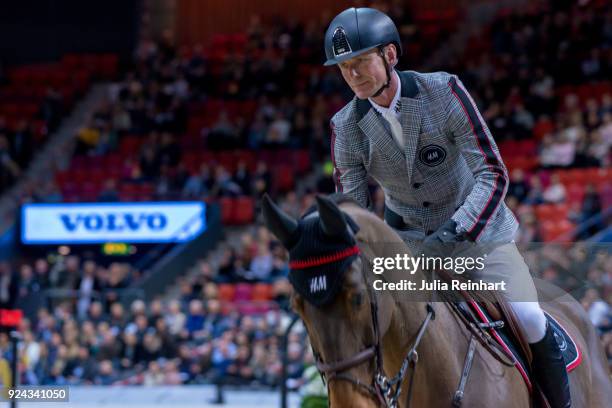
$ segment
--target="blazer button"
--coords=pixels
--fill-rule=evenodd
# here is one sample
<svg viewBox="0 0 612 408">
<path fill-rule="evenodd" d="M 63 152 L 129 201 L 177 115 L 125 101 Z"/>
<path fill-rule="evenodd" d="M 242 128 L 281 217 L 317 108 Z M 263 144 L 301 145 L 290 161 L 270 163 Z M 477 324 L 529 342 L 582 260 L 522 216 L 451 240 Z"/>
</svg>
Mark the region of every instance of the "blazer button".
<svg viewBox="0 0 612 408">
<path fill-rule="evenodd" d="M 422 203 L 423 207 L 429 207 L 430 203 L 431 202 L 426 202 L 428 201 Z"/>
<path fill-rule="evenodd" d="M 413 188 L 416 189 L 420 188 L 421 187 L 423 183 L 416 182 L 414 183 L 413 184 Z"/>
</svg>

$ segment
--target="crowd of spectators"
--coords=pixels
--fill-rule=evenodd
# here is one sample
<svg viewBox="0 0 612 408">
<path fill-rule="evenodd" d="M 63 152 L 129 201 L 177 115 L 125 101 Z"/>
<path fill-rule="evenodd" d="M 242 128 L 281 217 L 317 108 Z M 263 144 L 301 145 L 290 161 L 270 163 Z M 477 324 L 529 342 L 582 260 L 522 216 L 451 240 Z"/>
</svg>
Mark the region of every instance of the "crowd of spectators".
<svg viewBox="0 0 612 408">
<path fill-rule="evenodd" d="M 271 187 L 268 163 L 260 162 L 255 167 L 240 163 L 231 169 L 219 164 L 203 162 L 198 169 L 185 167 L 186 143 L 210 151 L 242 149 L 254 150 L 283 148 L 308 150 L 315 164 L 329 155 L 329 118 L 351 95 L 335 69 L 300 71 L 305 65 L 319 67 L 323 57 L 321 45 L 327 17 L 301 24 L 277 20 L 266 22 L 254 15 L 241 37 L 240 45 L 176 47 L 171 34 L 167 33 L 158 41 L 143 39 L 136 49 L 132 65 L 117 83 L 112 84 L 107 100 L 95 111 L 77 134 L 76 157 L 97 157 L 118 153 L 122 139 L 128 136 L 137 136 L 141 143 L 134 157 L 125 157 L 121 174 L 106 183 L 98 196 L 99 200 L 116 200 L 120 182 L 154 184 L 154 198 L 163 199 L 249 195 L 258 196 Z M 396 21 L 407 41 L 419 34 L 407 7 L 402 7 L 402 1 L 380 1 L 375 5 L 390 13 Z M 248 102 L 257 107 L 249 112 L 232 110 L 211 103 L 218 100 Z M 196 129 L 189 128 L 191 118 L 197 115 L 211 117 L 210 121 Z M 43 194 L 33 198 L 44 202 L 48 197 Z M 50 199 L 56 199 L 57 189 L 49 187 L 54 193 Z"/>
<path fill-rule="evenodd" d="M 501 15 L 482 33 L 472 39 L 468 51 L 473 50 L 471 57 L 457 60 L 449 69 L 458 74 L 470 89 L 497 141 L 537 138 L 540 164 L 543 168 L 610 166 L 610 146 L 612 142 L 612 91 L 601 81 L 609 81 L 612 68 L 612 8 L 585 2 L 583 7 L 574 2 L 540 1 L 532 3 L 529 10 Z M 594 86 L 590 94 L 579 97 L 575 93 L 559 91 L 587 84 L 601 84 L 601 91 Z"/>
<path fill-rule="evenodd" d="M 291 288 L 286 278 L 287 268 L 286 255 L 272 239 L 268 231 L 262 228 L 251 234 L 244 233 L 238 246 L 229 249 L 217 265 L 203 259 L 197 266 L 196 273 L 177 282 L 181 293 L 172 300 L 133 301 L 127 311 L 120 293 L 138 273 L 129 264 L 113 263 L 106 267 L 90 259 L 82 260 L 77 256 L 58 257 L 51 263 L 41 258 L 32 265 L 22 264 L 19 273 L 11 274 L 9 264 L 0 264 L 0 293 L 4 293 L 4 285 L 12 287 L 19 297 L 43 296 L 43 290 L 48 288 L 73 290 L 45 300 L 35 319 L 22 321 L 20 329 L 23 336 L 19 358 L 23 384 L 133 384 L 156 385 L 215 383 L 222 381 L 227 384 L 277 386 L 281 375 L 280 341 L 289 320 L 288 299 Z M 274 305 L 262 313 L 246 314 L 220 297 L 220 285 L 230 282 L 266 282 L 272 284 Z M 298 329 L 288 338 L 289 378 L 299 378 L 302 372 L 306 350 L 303 330 Z M 0 333 L 0 355 L 7 360 L 12 359 L 8 336 Z M 5 272 L 13 279 L 4 281 Z"/>
<path fill-rule="evenodd" d="M 35 144 L 37 137 L 34 127 L 41 124 L 34 121 L 44 121 L 44 133 L 51 132 L 56 129 L 64 112 L 61 94 L 50 87 L 40 105 L 38 112 L 30 119 L 22 118 L 15 125 L 11 125 L 0 109 L 0 194 L 13 184 L 27 167 L 33 157 Z M 2 87 L 0 77 L 0 92 Z"/>
<path fill-rule="evenodd" d="M 146 385 L 165 385 L 219 383 L 242 385 L 278 386 L 281 372 L 280 341 L 289 318 L 287 312 L 278 309 L 255 317 L 234 312 L 222 314 L 220 301 L 210 296 L 206 299 L 193 299 L 186 305 L 179 300 L 167 302 L 155 300 L 147 304 L 140 300 L 135 300 L 127 311 L 120 302 L 112 303 L 108 313 L 99 301 L 92 302 L 85 317 L 79 317 L 70 301 L 61 303 L 51 309 L 41 308 L 34 322 L 25 319 L 19 328 L 23 338 L 19 350 L 20 384 L 35 385 L 74 385 L 78 384 L 117 385 L 139 384 Z M 298 329 L 289 338 L 290 378 L 300 378 L 305 352 L 305 333 Z M 11 349 L 7 334 L 0 333 L 0 351 L 2 359 L 12 360 Z"/>
</svg>

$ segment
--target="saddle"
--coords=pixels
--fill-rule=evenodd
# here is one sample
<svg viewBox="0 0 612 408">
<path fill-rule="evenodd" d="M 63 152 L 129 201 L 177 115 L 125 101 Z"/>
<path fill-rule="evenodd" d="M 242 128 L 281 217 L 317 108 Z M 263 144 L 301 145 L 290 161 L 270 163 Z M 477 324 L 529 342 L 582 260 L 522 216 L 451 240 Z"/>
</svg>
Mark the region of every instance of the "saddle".
<svg viewBox="0 0 612 408">
<path fill-rule="evenodd" d="M 469 328 L 478 327 L 489 334 L 486 338 L 492 340 L 503 348 L 505 355 L 514 360 L 513 364 L 521 374 L 528 388 L 534 395 L 534 407 L 548 407 L 545 397 L 537 385 L 533 385 L 530 375 L 533 358 L 530 345 L 527 341 L 519 322 L 509 303 L 502 297 L 494 291 L 482 291 L 478 292 L 466 291 L 460 291 L 459 296 L 449 302 L 452 310 L 461 315 L 461 319 Z M 563 355 L 568 373 L 577 367 L 582 361 L 582 352 L 567 330 L 550 313 L 544 312 L 549 324 L 552 328 Z M 453 279 L 467 280 L 461 275 L 455 275 L 443 270 L 435 272 L 439 277 L 448 283 Z M 494 347 L 484 346 L 497 357 Z"/>
<path fill-rule="evenodd" d="M 478 316 L 477 307 L 484 309 L 488 319 L 497 322 L 502 322 L 510 338 L 519 348 L 518 352 L 524 357 L 526 365 L 530 367 L 533 359 L 530 347 L 523 332 L 519 322 L 514 312 L 506 300 L 497 293 L 493 291 L 481 291 L 477 292 L 460 290 L 461 301 L 456 302 L 455 309 L 460 311 L 469 321 L 478 325 L 482 325 L 482 317 Z M 452 279 L 468 281 L 463 275 L 452 274 L 444 270 L 436 271 L 441 279 L 449 283 Z"/>
</svg>

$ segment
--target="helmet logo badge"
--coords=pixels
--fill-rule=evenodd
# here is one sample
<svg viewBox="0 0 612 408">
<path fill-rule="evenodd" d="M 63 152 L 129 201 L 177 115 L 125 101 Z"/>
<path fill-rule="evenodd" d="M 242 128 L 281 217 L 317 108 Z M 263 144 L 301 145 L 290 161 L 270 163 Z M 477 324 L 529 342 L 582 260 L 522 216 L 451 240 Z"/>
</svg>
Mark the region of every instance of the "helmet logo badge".
<svg viewBox="0 0 612 408">
<path fill-rule="evenodd" d="M 352 50 L 345 31 L 342 27 L 338 27 L 334 32 L 332 39 L 333 45 L 333 52 L 336 57 L 348 54 L 352 52 Z"/>
</svg>

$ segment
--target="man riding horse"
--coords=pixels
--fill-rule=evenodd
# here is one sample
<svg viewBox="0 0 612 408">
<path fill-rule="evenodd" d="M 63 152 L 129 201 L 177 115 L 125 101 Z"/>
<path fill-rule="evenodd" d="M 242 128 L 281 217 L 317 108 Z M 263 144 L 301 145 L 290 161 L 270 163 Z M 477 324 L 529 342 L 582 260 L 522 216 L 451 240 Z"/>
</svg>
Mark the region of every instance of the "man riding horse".
<svg viewBox="0 0 612 408">
<path fill-rule="evenodd" d="M 491 243 L 498 245 L 488 254 L 483 273 L 520 283 L 528 301 L 509 301 L 533 353 L 534 376 L 553 408 L 571 406 L 568 378 L 564 361 L 553 332 L 537 300 L 537 293 L 528 268 L 513 242 L 519 223 L 504 202 L 508 186 L 508 175 L 494 140 L 476 105 L 458 77 L 444 72 L 422 73 L 394 69 L 403 49 L 396 26 L 386 14 L 372 8 L 350 8 L 336 15 L 325 34 L 326 66 L 337 65 L 344 79 L 355 94 L 355 98 L 334 115 L 331 121 L 332 135 L 332 157 L 337 190 L 353 198 L 364 207 L 369 207 L 368 175 L 379 183 L 385 195 L 385 220 L 407 244 L 418 241 L 428 244 L 469 241 L 476 244 Z"/>
</svg>

